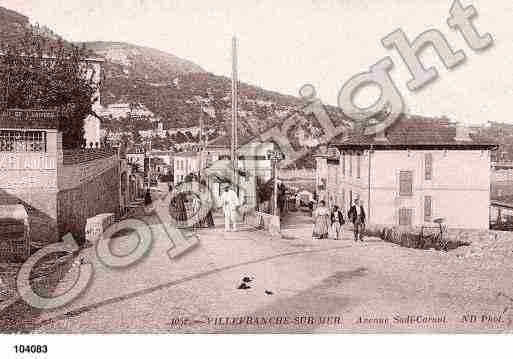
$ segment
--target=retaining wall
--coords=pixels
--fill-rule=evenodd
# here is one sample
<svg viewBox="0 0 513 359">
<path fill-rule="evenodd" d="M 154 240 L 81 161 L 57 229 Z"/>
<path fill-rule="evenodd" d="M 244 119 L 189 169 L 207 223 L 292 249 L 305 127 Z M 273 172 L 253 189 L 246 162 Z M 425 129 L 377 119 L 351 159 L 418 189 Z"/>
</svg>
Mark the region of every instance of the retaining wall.
<svg viewBox="0 0 513 359">
<path fill-rule="evenodd" d="M 120 212 L 119 171 L 119 166 L 114 166 L 89 180 L 73 188 L 60 191 L 57 196 L 57 212 L 59 235 L 62 236 L 70 231 L 76 240 L 82 243 L 85 239 L 85 228 L 87 219 L 101 213 L 113 213 L 118 217 Z"/>
<path fill-rule="evenodd" d="M 281 237 L 280 217 L 268 214 L 248 208 L 249 209 L 242 209 L 243 215 L 243 222 L 255 228 L 261 229 L 267 232 L 274 237 Z"/>
</svg>

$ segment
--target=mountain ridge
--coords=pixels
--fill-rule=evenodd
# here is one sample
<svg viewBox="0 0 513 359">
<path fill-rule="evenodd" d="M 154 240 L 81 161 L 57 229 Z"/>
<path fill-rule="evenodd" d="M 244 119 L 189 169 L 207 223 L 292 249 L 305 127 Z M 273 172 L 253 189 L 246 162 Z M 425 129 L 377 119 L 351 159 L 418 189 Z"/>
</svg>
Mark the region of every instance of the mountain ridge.
<svg viewBox="0 0 513 359">
<path fill-rule="evenodd" d="M 106 59 L 111 63 L 118 66 L 119 73 L 112 72 L 111 75 L 116 76 L 121 76 L 125 75 L 132 78 L 139 78 L 147 80 L 156 81 L 168 80 L 179 74 L 196 73 L 206 72 L 202 67 L 188 60 L 179 57 L 168 52 L 146 46 L 142 46 L 126 42 L 114 41 L 96 41 L 94 42 L 76 42 L 77 45 L 84 46 L 88 49 Z"/>
</svg>

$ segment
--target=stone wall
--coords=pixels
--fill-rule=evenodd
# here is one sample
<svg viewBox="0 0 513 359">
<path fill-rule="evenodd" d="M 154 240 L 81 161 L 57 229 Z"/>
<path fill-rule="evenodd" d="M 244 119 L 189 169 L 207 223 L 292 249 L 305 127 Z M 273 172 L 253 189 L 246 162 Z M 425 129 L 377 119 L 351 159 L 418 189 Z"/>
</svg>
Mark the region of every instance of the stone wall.
<svg viewBox="0 0 513 359">
<path fill-rule="evenodd" d="M 450 239 L 455 238 L 459 240 L 465 241 L 473 243 L 495 239 L 494 240 L 510 239 L 513 240 L 513 232 L 506 231 L 486 230 L 459 229 L 448 229 L 446 234 Z"/>
<path fill-rule="evenodd" d="M 253 210 L 252 208 L 241 208 L 243 223 L 251 226 L 255 228 L 263 230 L 267 232 L 273 237 L 281 238 L 281 232 L 280 217 Z"/>
<path fill-rule="evenodd" d="M 513 232 L 505 231 L 471 229 L 470 229 L 448 228 L 444 230 L 443 235 L 445 240 L 456 241 L 460 241 L 472 243 L 477 243 L 492 240 L 506 240 L 508 239 L 513 240 Z M 366 227 L 366 232 L 368 236 L 373 236 L 380 237 L 384 228 L 396 228 L 398 232 L 407 232 L 416 235 L 420 234 L 421 227 L 416 227 L 404 228 L 369 224 Z M 430 233 L 434 233 L 434 229 L 427 232 Z"/>
<path fill-rule="evenodd" d="M 58 241 L 57 230 L 57 180 L 58 164 L 62 157 L 59 153 L 61 136 L 55 131 L 47 130 L 47 152 L 6 152 L 0 153 L 0 205 L 23 204 L 29 216 L 30 232 L 30 241 L 33 247 L 41 247 L 46 244 Z"/>
<path fill-rule="evenodd" d="M 101 213 L 113 213 L 119 217 L 119 206 L 120 202 L 119 193 L 119 166 L 114 167 L 105 171 L 88 181 L 73 188 L 60 191 L 57 196 L 57 212 L 59 235 L 62 236 L 70 231 L 76 240 L 82 243 L 85 238 L 85 227 L 87 219 Z"/>
<path fill-rule="evenodd" d="M 53 243 L 59 240 L 57 233 L 57 192 L 55 189 L 35 188 L 26 187 L 28 188 L 15 190 L 11 189 L 0 188 L 0 204 L 5 205 L 22 204 L 25 208 L 29 216 L 30 234 L 30 241 L 33 247 L 39 248 L 49 243 Z"/>
</svg>

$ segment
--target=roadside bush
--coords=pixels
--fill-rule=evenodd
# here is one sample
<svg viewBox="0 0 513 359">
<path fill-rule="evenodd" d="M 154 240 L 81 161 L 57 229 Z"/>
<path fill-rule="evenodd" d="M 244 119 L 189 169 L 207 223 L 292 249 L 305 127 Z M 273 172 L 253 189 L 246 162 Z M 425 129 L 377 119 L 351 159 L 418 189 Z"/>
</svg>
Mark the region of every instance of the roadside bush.
<svg viewBox="0 0 513 359">
<path fill-rule="evenodd" d="M 380 237 L 384 241 L 393 243 L 404 247 L 427 250 L 431 249 L 448 251 L 463 246 L 467 246 L 471 244 L 465 241 L 457 240 L 452 240 L 439 233 L 428 233 L 421 235 L 420 229 L 391 227 L 385 227 L 380 230 L 377 228 L 372 228 L 366 232 L 367 235 Z"/>
</svg>

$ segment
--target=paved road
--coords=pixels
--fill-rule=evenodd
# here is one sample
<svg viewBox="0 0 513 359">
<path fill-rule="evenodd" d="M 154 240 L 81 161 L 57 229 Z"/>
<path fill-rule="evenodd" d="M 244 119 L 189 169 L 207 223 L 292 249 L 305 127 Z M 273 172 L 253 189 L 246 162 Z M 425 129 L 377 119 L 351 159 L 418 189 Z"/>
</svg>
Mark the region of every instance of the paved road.
<svg viewBox="0 0 513 359">
<path fill-rule="evenodd" d="M 263 232 L 244 227 L 239 232 L 225 233 L 222 228 L 222 217 L 216 217 L 217 228 L 196 231 L 200 245 L 178 259 L 170 260 L 166 253 L 170 242 L 164 235 L 156 236 L 150 254 L 139 264 L 124 270 L 108 269 L 97 260 L 93 251 L 85 252 L 87 260 L 94 264 L 95 276 L 87 292 L 71 304 L 58 310 L 41 313 L 26 329 L 38 333 L 104 333 L 227 332 L 308 332 L 439 331 L 443 332 L 466 331 L 504 331 L 508 326 L 510 300 L 500 294 L 513 295 L 510 264 L 504 263 L 486 267 L 474 259 L 461 260 L 450 254 L 401 248 L 370 237 L 363 243 L 356 243 L 350 239 L 351 233 L 347 230 L 343 240 L 310 240 L 311 224 L 309 217 L 298 214 L 287 220 L 283 239 L 273 240 Z M 117 244 L 119 251 L 127 251 L 136 245 L 126 238 Z M 250 289 L 237 289 L 244 276 L 251 277 Z M 478 323 L 464 323 L 462 316 L 476 314 Z M 77 273 L 72 271 L 59 289 L 64 289 Z M 483 321 L 482 315 L 496 316 L 501 322 Z M 430 321 L 419 324 L 417 320 Z"/>
</svg>

